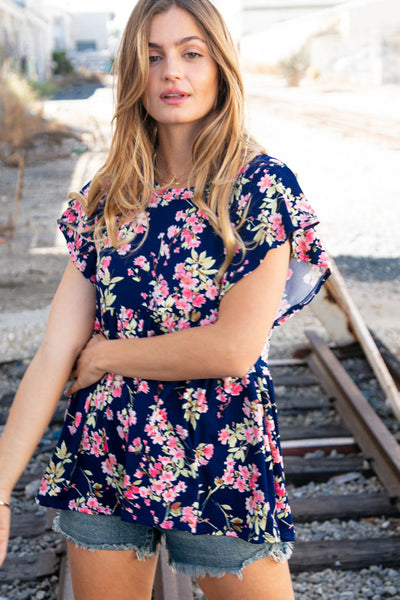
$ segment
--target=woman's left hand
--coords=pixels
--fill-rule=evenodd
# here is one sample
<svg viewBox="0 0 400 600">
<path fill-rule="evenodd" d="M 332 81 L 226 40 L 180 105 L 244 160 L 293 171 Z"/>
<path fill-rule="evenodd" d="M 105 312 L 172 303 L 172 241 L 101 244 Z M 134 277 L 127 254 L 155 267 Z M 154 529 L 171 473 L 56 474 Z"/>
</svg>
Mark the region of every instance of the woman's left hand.
<svg viewBox="0 0 400 600">
<path fill-rule="evenodd" d="M 99 368 L 97 359 L 101 351 L 100 346 L 103 344 L 107 343 L 107 339 L 99 334 L 91 338 L 81 352 L 76 362 L 71 375 L 74 380 L 70 386 L 63 392 L 68 396 L 73 394 L 79 390 L 87 387 L 100 380 L 105 373 L 104 371 Z"/>
</svg>

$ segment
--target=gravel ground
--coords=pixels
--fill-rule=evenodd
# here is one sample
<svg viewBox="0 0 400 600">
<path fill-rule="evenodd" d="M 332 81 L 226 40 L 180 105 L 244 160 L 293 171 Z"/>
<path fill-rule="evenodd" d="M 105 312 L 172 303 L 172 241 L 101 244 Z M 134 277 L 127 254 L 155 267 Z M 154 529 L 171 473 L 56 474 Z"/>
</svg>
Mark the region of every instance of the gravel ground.
<svg viewBox="0 0 400 600">
<path fill-rule="evenodd" d="M 321 218 L 321 233 L 366 321 L 396 354 L 400 357 L 400 322 L 394 319 L 400 301 L 400 253 L 398 231 L 400 212 L 398 177 L 399 146 L 379 144 L 331 129 L 317 127 L 299 118 L 294 103 L 291 114 L 282 115 L 268 109 L 268 102 L 253 91 L 250 106 L 251 121 L 257 125 L 252 129 L 272 154 L 284 159 L 299 176 L 304 189 Z M 54 224 L 69 190 L 76 189 L 86 181 L 102 159 L 111 105 L 110 89 L 102 88 L 86 100 L 60 100 L 47 103 L 45 112 L 80 127 L 89 145 L 89 151 L 83 155 L 75 155 L 73 145 L 69 146 L 70 156 L 43 163 L 33 160 L 28 164 L 24 197 L 20 208 L 17 233 L 13 242 L 0 244 L 0 335 L 8 342 L 0 347 L 0 362 L 22 359 L 16 364 L 0 365 L 0 395 L 16 390 L 21 374 L 43 335 L 47 309 L 68 258 Z M 293 576 L 297 600 L 400 599 L 400 569 L 385 569 L 375 566 L 356 572 L 327 570 L 316 573 L 305 572 Z M 350 534 L 356 538 L 400 534 L 399 519 L 374 519 L 363 522 L 350 522 L 344 526 L 336 520 L 297 526 L 299 539 L 336 539 Z M 326 339 L 327 333 L 309 306 L 274 333 L 271 354 L 273 358 L 287 357 L 295 347 L 308 345 L 303 330 L 312 328 Z M 303 487 L 289 489 L 289 495 L 298 497 L 319 494 L 376 492 L 382 489 L 378 480 L 352 473 L 321 484 L 311 483 Z M 0 585 L 0 600 L 55 600 L 57 580 L 51 577 L 34 586 L 15 582 L 11 585 Z M 1 168 L 2 187 L 0 201 L 4 215 L 10 210 L 16 179 L 16 170 Z M 28 497 L 15 498 L 15 510 L 38 510 Z M 306 418 L 318 424 L 318 417 L 325 423 L 337 420 L 332 411 L 326 411 L 323 415 L 311 414 Z M 372 402 L 379 396 L 373 382 L 362 382 L 363 391 Z M 48 459 L 43 452 L 30 463 L 30 470 L 39 472 Z M 377 406 L 394 432 L 398 436 L 399 427 L 386 412 L 380 399 Z M 58 545 L 59 539 L 50 532 L 42 540 L 43 545 Z M 27 545 L 16 538 L 12 542 L 15 552 L 26 551 Z M 297 416 L 282 416 L 281 422 L 296 424 L 303 420 Z M 277 96 L 292 94 L 279 87 L 275 91 Z M 47 439 L 57 434 L 49 429 Z M 196 597 L 202 598 L 201 592 L 196 588 Z"/>
</svg>

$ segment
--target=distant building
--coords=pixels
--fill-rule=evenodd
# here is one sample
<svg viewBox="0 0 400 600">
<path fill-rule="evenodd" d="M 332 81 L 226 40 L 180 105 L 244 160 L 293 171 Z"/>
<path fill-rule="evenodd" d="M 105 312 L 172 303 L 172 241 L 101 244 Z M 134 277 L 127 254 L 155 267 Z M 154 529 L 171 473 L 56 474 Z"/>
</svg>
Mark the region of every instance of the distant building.
<svg viewBox="0 0 400 600">
<path fill-rule="evenodd" d="M 82 13 L 71 13 L 72 23 L 71 29 L 73 44 L 73 50 L 68 53 L 70 59 L 76 68 L 82 67 L 92 71 L 109 71 L 111 66 L 111 54 L 109 48 L 109 32 L 110 12 L 100 12 Z"/>
<path fill-rule="evenodd" d="M 51 45 L 51 37 L 49 33 L 49 21 L 44 9 L 42 0 L 0 0 L 0 67 L 4 68 L 11 67 L 25 73 L 30 80 L 45 80 L 51 72 L 51 59 L 50 55 Z"/>
<path fill-rule="evenodd" d="M 281 61 L 290 62 L 307 58 L 309 66 L 308 72 L 311 76 L 346 82 L 347 81 L 373 84 L 400 83 L 400 21 L 399 0 L 355 0 L 302 2 L 298 0 L 286 1 L 284 9 L 279 7 L 279 3 L 268 0 L 259 3 L 271 19 L 269 24 L 260 31 L 244 35 L 241 41 L 241 55 L 245 68 L 264 71 L 274 70 Z M 250 13 L 249 0 L 244 0 Z M 253 7 L 259 0 L 251 0 Z"/>
</svg>

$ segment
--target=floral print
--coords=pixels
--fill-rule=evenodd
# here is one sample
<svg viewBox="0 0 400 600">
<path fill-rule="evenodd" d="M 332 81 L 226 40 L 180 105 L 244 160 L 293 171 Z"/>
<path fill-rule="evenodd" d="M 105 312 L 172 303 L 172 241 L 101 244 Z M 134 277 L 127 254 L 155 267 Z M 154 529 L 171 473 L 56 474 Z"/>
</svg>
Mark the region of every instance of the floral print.
<svg viewBox="0 0 400 600">
<path fill-rule="evenodd" d="M 43 477 L 37 501 L 44 505 L 90 513 L 120 515 L 124 520 L 167 529 L 176 528 L 194 533 L 235 536 L 254 543 L 292 541 L 294 533 L 290 509 L 286 495 L 274 390 L 267 364 L 268 344 L 267 340 L 262 354 L 245 377 L 167 382 L 122 377 L 112 373 L 106 375 L 97 383 L 75 394 L 70 401 L 58 446 Z M 238 228 L 247 248 L 245 255 L 239 250 L 219 285 L 214 278 L 224 259 L 224 245 L 211 227 L 207 215 L 194 205 L 192 189 L 157 189 L 145 213 L 133 221 L 121 223 L 119 232 L 122 238 L 134 232 L 120 248 L 114 249 L 106 236 L 100 243 L 93 240 L 90 221 L 77 200 L 71 200 L 59 223 L 72 259 L 80 271 L 95 285 L 97 298 L 95 329 L 109 339 L 154 336 L 191 327 L 207 326 L 217 320 L 220 301 L 231 286 L 256 268 L 269 250 L 290 239 L 292 250 L 286 285 L 274 325 L 278 325 L 311 300 L 328 276 L 327 258 L 314 229 L 318 219 L 303 195 L 293 174 L 283 163 L 260 153 L 240 171 L 235 184 L 231 207 L 232 223 Z"/>
</svg>

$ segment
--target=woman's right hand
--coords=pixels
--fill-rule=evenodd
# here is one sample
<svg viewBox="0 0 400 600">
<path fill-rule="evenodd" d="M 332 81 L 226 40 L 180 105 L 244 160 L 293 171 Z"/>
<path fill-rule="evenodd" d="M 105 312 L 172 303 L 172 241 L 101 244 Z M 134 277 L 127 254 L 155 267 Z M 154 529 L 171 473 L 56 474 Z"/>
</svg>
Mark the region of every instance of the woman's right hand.
<svg viewBox="0 0 400 600">
<path fill-rule="evenodd" d="M 6 556 L 10 530 L 11 512 L 9 507 L 0 505 L 0 566 L 2 565 Z"/>
</svg>

